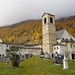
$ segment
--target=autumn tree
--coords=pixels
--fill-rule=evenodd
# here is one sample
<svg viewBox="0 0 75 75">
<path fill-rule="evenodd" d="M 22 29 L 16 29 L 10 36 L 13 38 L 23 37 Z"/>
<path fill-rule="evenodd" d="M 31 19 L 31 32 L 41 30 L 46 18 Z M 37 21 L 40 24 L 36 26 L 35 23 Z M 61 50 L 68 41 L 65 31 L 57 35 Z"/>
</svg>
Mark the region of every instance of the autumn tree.
<svg viewBox="0 0 75 75">
<path fill-rule="evenodd" d="M 15 67 L 19 67 L 19 66 L 20 60 L 19 62 L 20 58 L 19 54 L 17 54 L 18 50 L 19 50 L 18 47 L 12 46 L 10 48 L 11 57 L 10 57 L 12 62 L 12 66 Z"/>
</svg>

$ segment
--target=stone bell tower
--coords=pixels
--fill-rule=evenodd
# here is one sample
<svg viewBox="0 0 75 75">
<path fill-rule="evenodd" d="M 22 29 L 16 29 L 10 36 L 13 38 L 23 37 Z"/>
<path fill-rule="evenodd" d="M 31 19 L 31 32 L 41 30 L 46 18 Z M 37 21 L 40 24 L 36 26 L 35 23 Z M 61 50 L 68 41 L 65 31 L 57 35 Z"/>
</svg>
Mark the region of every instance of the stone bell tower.
<svg viewBox="0 0 75 75">
<path fill-rule="evenodd" d="M 44 13 L 42 16 L 42 27 L 43 41 L 43 52 L 46 53 L 44 52 L 51 53 L 52 53 L 52 45 L 56 43 L 56 33 L 55 20 L 54 16 L 55 18 L 55 16 L 51 14 L 47 13 Z"/>
</svg>

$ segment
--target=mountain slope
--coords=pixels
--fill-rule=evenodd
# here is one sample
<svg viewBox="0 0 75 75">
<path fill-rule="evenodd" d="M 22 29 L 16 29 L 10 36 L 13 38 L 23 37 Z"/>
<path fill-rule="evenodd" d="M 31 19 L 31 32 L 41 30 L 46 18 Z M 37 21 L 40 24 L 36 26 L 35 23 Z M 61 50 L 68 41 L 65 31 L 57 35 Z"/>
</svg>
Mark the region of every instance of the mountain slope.
<svg viewBox="0 0 75 75">
<path fill-rule="evenodd" d="M 21 44 L 41 44 L 42 42 L 42 24 L 41 20 L 26 20 L 28 21 L 24 21 L 8 26 L 4 27 L 0 27 L 0 39 L 1 37 L 4 42 L 5 43 Z M 70 16 L 72 17 L 64 18 L 59 19 L 61 20 L 56 20 L 56 30 L 59 30 L 64 28 L 68 30 L 67 31 L 73 35 L 75 38 L 75 16 Z"/>
<path fill-rule="evenodd" d="M 25 22 L 20 25 L 19 23 L 19 25 L 15 24 L 7 27 L 1 27 L 0 30 L 0 38 L 2 38 L 5 44 L 6 43 L 12 43 L 17 44 L 15 43 L 22 44 L 27 43 L 25 44 L 29 43 L 33 43 L 34 45 L 34 43 L 38 44 L 38 42 L 41 43 L 40 39 L 42 38 L 41 35 L 42 37 L 42 32 L 41 21 L 39 20 L 30 20 L 32 21 Z M 38 41 L 38 39 L 39 39 L 39 40 Z"/>
</svg>

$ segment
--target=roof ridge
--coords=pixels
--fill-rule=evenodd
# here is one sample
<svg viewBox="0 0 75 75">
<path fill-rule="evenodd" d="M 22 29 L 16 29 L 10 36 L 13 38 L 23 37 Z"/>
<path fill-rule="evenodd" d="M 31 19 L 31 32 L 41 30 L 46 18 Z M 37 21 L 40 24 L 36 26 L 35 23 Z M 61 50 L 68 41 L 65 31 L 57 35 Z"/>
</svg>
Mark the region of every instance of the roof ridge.
<svg viewBox="0 0 75 75">
<path fill-rule="evenodd" d="M 67 29 L 62 29 L 56 32 L 62 31 Z"/>
</svg>

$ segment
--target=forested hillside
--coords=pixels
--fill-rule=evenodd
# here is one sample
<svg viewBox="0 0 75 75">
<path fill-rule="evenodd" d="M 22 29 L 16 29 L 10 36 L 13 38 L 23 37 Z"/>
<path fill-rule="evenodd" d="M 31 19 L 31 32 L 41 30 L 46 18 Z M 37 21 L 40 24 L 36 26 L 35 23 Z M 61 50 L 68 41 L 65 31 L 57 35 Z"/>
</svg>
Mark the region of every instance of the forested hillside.
<svg viewBox="0 0 75 75">
<path fill-rule="evenodd" d="M 0 37 L 4 42 L 5 43 L 21 44 L 41 44 L 42 42 L 42 24 L 41 20 L 26 20 L 28 21 L 24 21 L 11 25 L 12 26 L 0 27 Z M 56 20 L 56 30 L 59 30 L 64 28 L 68 30 L 67 31 L 73 35 L 75 38 L 75 16 L 70 16 L 72 17 L 64 18 L 59 19 L 61 20 Z"/>
<path fill-rule="evenodd" d="M 63 29 L 64 28 L 72 35 L 75 37 L 75 16 L 72 16 L 67 18 L 63 18 L 61 19 L 56 21 L 56 29 L 59 30 Z"/>
</svg>

